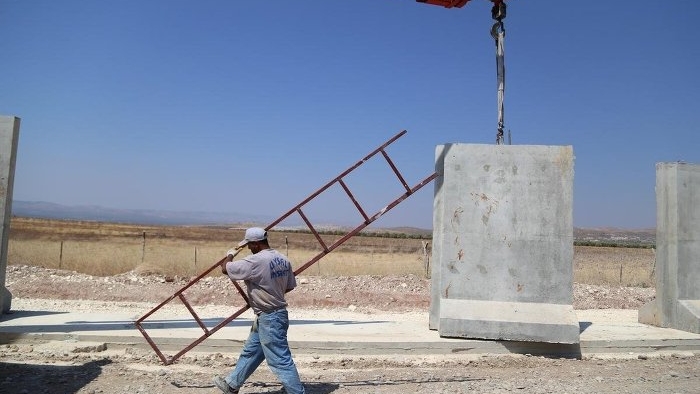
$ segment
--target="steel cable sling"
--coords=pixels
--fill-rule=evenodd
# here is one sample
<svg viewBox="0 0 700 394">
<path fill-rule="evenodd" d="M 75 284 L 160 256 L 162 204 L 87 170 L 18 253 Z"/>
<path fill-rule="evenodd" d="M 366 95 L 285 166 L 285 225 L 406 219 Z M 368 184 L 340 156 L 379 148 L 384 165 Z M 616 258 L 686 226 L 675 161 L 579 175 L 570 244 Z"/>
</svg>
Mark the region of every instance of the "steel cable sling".
<svg viewBox="0 0 700 394">
<path fill-rule="evenodd" d="M 505 80 L 504 50 L 505 30 L 503 20 L 506 16 L 506 4 L 501 0 L 492 0 L 494 4 L 491 11 L 492 17 L 496 21 L 491 29 L 491 34 L 495 41 L 496 49 L 497 83 L 497 94 L 498 116 L 496 144 L 504 144 L 504 102 Z"/>
</svg>

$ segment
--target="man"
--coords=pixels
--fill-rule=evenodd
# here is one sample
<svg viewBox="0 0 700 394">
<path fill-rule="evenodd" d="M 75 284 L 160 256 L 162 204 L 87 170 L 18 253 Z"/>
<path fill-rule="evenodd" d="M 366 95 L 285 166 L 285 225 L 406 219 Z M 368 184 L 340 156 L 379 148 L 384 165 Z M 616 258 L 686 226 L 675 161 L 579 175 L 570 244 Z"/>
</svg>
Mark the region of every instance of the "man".
<svg viewBox="0 0 700 394">
<path fill-rule="evenodd" d="M 286 256 L 269 247 L 266 230 L 255 227 L 246 230 L 244 240 L 239 243 L 237 248 L 228 251 L 227 257 L 221 265 L 222 272 L 233 280 L 243 280 L 247 288 L 247 295 L 255 317 L 249 336 L 243 348 L 233 371 L 225 378 L 215 376 L 213 383 L 225 393 L 238 393 L 239 389 L 264 359 L 280 381 L 288 394 L 299 394 L 305 392 L 288 345 L 287 334 L 289 324 L 285 293 L 292 290 L 297 286 L 291 264 Z M 241 260 L 233 261 L 236 250 L 246 246 L 253 253 Z"/>
</svg>

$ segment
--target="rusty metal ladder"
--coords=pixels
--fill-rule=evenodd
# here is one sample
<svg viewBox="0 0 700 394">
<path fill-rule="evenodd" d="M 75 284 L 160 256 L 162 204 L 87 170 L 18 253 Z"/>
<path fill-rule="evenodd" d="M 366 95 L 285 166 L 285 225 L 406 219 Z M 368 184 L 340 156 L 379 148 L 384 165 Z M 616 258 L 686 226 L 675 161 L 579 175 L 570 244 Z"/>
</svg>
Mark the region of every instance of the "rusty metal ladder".
<svg viewBox="0 0 700 394">
<path fill-rule="evenodd" d="M 296 276 L 328 254 L 424 186 L 434 180 L 437 174 L 433 173 L 412 187 L 409 186 L 387 153 L 385 149 L 396 140 L 406 134 L 407 130 L 403 130 L 319 189 L 265 228 L 269 231 L 295 213 L 299 215 L 320 245 L 321 251 L 307 262 L 296 269 L 294 273 Z M 245 305 L 210 329 L 203 321 L 186 298 L 184 292 L 219 266 L 225 259 L 225 257 L 193 279 L 167 299 L 134 322 L 135 325 L 164 364 L 169 365 L 193 348 L 245 312 L 250 306 L 245 292 L 236 281 L 232 281 L 245 303 Z M 346 176 L 366 162 L 380 152 L 406 191 L 375 214 L 368 215 L 357 200 L 344 180 Z M 356 227 L 330 245 L 326 244 L 303 210 L 306 205 L 332 186 L 340 185 L 352 202 L 364 220 Z M 167 358 L 146 331 L 144 324 L 149 317 L 176 298 L 182 302 L 204 333 L 180 351 Z"/>
</svg>

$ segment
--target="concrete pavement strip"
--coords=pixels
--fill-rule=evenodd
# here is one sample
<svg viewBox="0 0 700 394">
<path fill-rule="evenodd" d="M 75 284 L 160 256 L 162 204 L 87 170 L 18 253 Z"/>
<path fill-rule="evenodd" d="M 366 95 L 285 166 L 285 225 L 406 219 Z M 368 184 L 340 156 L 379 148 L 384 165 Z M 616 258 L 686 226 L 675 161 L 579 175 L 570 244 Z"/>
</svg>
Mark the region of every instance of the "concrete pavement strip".
<svg viewBox="0 0 700 394">
<path fill-rule="evenodd" d="M 294 354 L 378 355 L 447 355 L 524 354 L 563 357 L 581 357 L 610 354 L 646 354 L 664 352 L 700 353 L 700 335 L 669 328 L 663 328 L 637 323 L 637 310 L 576 310 L 581 330 L 579 345 L 450 338 L 441 338 L 437 331 L 428 329 L 428 312 L 412 312 L 405 314 L 368 314 L 338 311 L 290 311 L 289 341 Z M 105 343 L 108 348 L 151 348 L 133 322 L 142 315 L 135 315 L 133 310 L 125 311 L 116 308 L 112 311 L 81 312 L 17 310 L 1 316 L 0 325 L 0 344 L 58 341 Z M 183 349 L 205 333 L 190 316 L 173 315 L 144 320 L 143 327 L 159 348 L 168 357 Z M 248 311 L 225 327 L 216 332 L 192 350 L 197 352 L 224 353 L 237 352 L 247 337 L 251 323 L 252 314 Z M 221 314 L 202 319 L 209 329 L 228 316 Z"/>
</svg>

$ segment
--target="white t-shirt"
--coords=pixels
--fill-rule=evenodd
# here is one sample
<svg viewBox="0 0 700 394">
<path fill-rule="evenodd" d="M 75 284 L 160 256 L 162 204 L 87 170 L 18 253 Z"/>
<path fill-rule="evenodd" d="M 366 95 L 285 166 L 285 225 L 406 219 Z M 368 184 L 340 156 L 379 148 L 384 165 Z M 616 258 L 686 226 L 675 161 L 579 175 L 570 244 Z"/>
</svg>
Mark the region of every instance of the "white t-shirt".
<svg viewBox="0 0 700 394">
<path fill-rule="evenodd" d="M 296 281 L 291 264 L 285 256 L 272 248 L 268 248 L 239 260 L 228 262 L 225 267 L 229 277 L 234 280 L 244 280 L 250 304 L 256 314 L 267 312 L 286 307 L 285 292 L 296 288 Z"/>
</svg>

